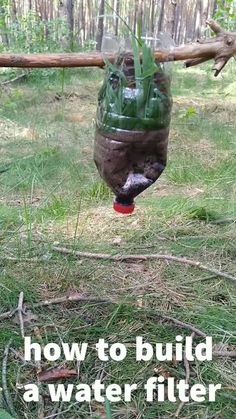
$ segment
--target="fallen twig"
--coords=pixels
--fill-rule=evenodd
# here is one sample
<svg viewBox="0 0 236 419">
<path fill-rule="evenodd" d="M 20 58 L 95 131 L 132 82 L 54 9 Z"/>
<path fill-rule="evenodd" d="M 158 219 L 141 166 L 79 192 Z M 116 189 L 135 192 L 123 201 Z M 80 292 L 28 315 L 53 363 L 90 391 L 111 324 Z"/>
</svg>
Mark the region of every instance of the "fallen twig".
<svg viewBox="0 0 236 419">
<path fill-rule="evenodd" d="M 185 375 L 185 383 L 188 384 L 189 384 L 190 378 L 190 367 L 189 362 L 186 356 L 186 352 L 184 356 Z M 175 417 L 179 417 L 180 413 L 186 402 L 181 401 L 175 414 Z M 191 336 L 193 339 L 195 335 L 194 331 Z"/>
<path fill-rule="evenodd" d="M 34 363 L 30 361 L 26 361 L 23 355 L 18 351 L 17 351 L 12 347 L 10 347 L 10 350 L 16 359 L 18 359 L 23 365 L 24 366 L 28 365 L 27 366 L 35 368 L 35 364 Z"/>
<path fill-rule="evenodd" d="M 57 403 L 55 407 L 50 415 L 51 416 L 47 416 L 43 419 L 50 419 L 48 418 L 54 419 L 58 418 L 62 413 L 63 415 L 63 411 L 62 411 L 64 404 L 63 400 L 61 403 Z"/>
<path fill-rule="evenodd" d="M 205 338 L 207 337 L 207 334 L 203 332 L 199 329 L 192 325 L 188 323 L 183 322 L 175 318 L 165 315 L 159 314 L 159 313 L 154 316 L 159 317 L 172 323 L 182 328 L 187 329 L 191 331 L 197 335 L 202 337 Z"/>
<path fill-rule="evenodd" d="M 27 308 L 31 309 L 38 308 L 53 305 L 61 304 L 69 302 L 86 302 L 96 304 L 118 304 L 114 301 L 108 300 L 102 300 L 93 298 L 85 297 L 79 294 L 72 295 L 55 298 L 56 299 L 47 300 L 34 304 L 30 307 Z M 188 323 L 186 323 L 172 317 L 151 311 L 148 316 L 157 317 L 169 322 L 173 323 L 178 326 L 182 328 L 187 329 L 195 333 L 199 336 L 206 338 L 207 334 L 198 329 L 194 326 Z M 0 321 L 10 317 L 17 312 L 17 308 L 16 310 L 7 312 L 0 315 Z"/>
<path fill-rule="evenodd" d="M 85 302 L 92 303 L 105 304 L 112 303 L 112 301 L 108 300 L 102 300 L 94 298 L 84 297 L 82 295 L 78 294 L 73 295 L 72 293 L 72 295 L 55 298 L 50 300 L 46 300 L 39 303 L 34 304 L 32 307 L 33 308 L 38 308 L 46 306 L 55 305 L 64 303 L 69 302 Z"/>
<path fill-rule="evenodd" d="M 45 416 L 44 411 L 44 399 L 42 394 L 41 393 L 41 383 L 39 379 L 39 374 L 41 373 L 42 369 L 41 361 L 39 360 L 37 361 L 35 361 L 35 365 L 37 377 L 37 381 L 39 390 L 38 411 L 38 416 L 37 414 L 38 419 L 44 419 Z M 34 333 L 41 345 L 43 351 L 44 348 L 44 345 L 42 337 L 40 331 L 38 327 L 35 327 L 34 329 Z"/>
<path fill-rule="evenodd" d="M 1 387 L 0 388 L 0 408 L 4 407 L 3 406 L 3 391 Z"/>
<path fill-rule="evenodd" d="M 236 351 L 213 351 L 213 357 L 218 357 L 231 358 L 235 358 L 236 360 Z"/>
<path fill-rule="evenodd" d="M 20 292 L 18 303 L 17 311 L 18 313 L 20 328 L 21 333 L 21 337 L 24 338 L 24 328 L 23 311 L 23 307 L 24 293 L 22 292 Z"/>
<path fill-rule="evenodd" d="M 31 306 L 26 308 L 31 309 L 54 305 L 56 305 L 71 302 L 84 302 L 96 304 L 118 304 L 114 301 L 105 299 L 101 300 L 101 299 L 87 297 L 77 293 L 66 296 L 58 297 L 53 299 L 42 301 Z M 180 320 L 170 316 L 155 312 L 155 310 L 148 310 L 147 313 L 149 317 L 153 317 L 162 319 L 184 329 L 190 330 L 195 334 L 201 337 L 206 338 L 207 334 L 194 326 L 194 325 L 180 321 Z M 19 299 L 18 308 L 1 314 L 0 317 L 0 321 L 9 318 L 11 318 L 14 314 L 19 313 L 19 309 L 23 301 L 23 293 L 21 293 Z M 232 358 L 236 358 L 236 351 L 213 351 L 213 356 L 218 357 Z"/>
<path fill-rule="evenodd" d="M 52 305 L 56 305 L 71 302 L 84 302 L 96 304 L 117 304 L 115 301 L 111 300 L 93 298 L 87 297 L 77 293 L 78 294 L 67 295 L 69 296 L 58 297 L 53 299 L 42 301 L 31 306 L 26 308 L 33 310 L 34 308 L 38 308 Z M 193 324 L 183 322 L 173 317 L 159 313 L 157 313 L 153 310 L 147 312 L 148 316 L 157 318 L 157 317 L 172 323 L 181 328 L 189 330 L 201 337 L 206 338 L 207 334 L 194 326 Z M 236 358 L 236 351 L 214 351 L 213 356 L 219 357 L 223 357 Z M 17 309 L 12 310 L 1 314 L 0 317 L 0 321 L 6 319 L 10 318 L 18 312 L 19 303 Z"/>
<path fill-rule="evenodd" d="M 232 224 L 236 222 L 236 219 L 234 218 L 227 218 L 225 219 L 219 219 L 211 221 L 211 224 L 219 225 Z"/>
<path fill-rule="evenodd" d="M 230 400 L 232 400 L 236 402 L 236 397 L 230 394 L 226 393 L 222 393 L 222 395 L 226 398 Z"/>
<path fill-rule="evenodd" d="M 16 314 L 17 310 L 17 307 L 16 309 L 10 310 L 4 313 L 0 314 L 0 320 L 8 319 L 12 317 Z"/>
<path fill-rule="evenodd" d="M 27 77 L 29 73 L 25 73 L 21 74 L 12 79 L 7 80 L 1 83 L 0 85 L 3 86 L 10 84 L 23 79 L 27 78 Z"/>
<path fill-rule="evenodd" d="M 46 306 L 61 304 L 68 302 L 85 302 L 99 304 L 106 304 L 113 303 L 112 301 L 108 300 L 104 300 L 93 298 L 85 297 L 79 294 L 72 294 L 72 295 L 55 298 L 50 300 L 46 300 L 32 305 L 31 307 L 26 307 L 29 309 L 38 308 Z M 18 307 L 15 309 L 11 310 L 4 313 L 0 314 L 0 321 L 6 319 L 8 319 L 14 316 L 18 311 Z"/>
<path fill-rule="evenodd" d="M 69 302 L 85 302 L 103 304 L 117 304 L 116 302 L 109 300 L 105 300 L 93 299 L 76 295 L 73 295 L 69 296 L 64 296 L 49 300 L 46 300 L 42 302 L 34 304 L 31 308 L 37 308 L 58 304 Z M 159 317 L 163 319 L 164 320 L 171 322 L 183 328 L 188 329 L 200 336 L 206 339 L 207 335 L 207 334 L 198 329 L 194 326 L 188 323 L 185 323 L 179 320 L 172 317 L 157 313 L 152 315 L 156 316 L 154 317 Z"/>
<path fill-rule="evenodd" d="M 22 263 L 42 263 L 49 262 L 44 259 L 42 258 L 33 258 L 35 257 L 29 258 L 20 258 L 8 256 L 4 256 L 0 258 L 0 260 L 2 260 L 11 262 Z"/>
<path fill-rule="evenodd" d="M 8 389 L 7 380 L 7 368 L 9 352 L 12 341 L 12 339 L 10 339 L 10 340 L 6 346 L 4 352 L 2 364 L 2 386 L 4 399 L 8 408 L 8 409 L 12 416 L 13 416 L 16 418 L 18 417 L 15 411 L 13 404 L 12 398 L 10 393 Z"/>
<path fill-rule="evenodd" d="M 158 254 L 152 254 L 146 255 L 142 254 L 138 255 L 116 255 L 95 253 L 75 251 L 67 248 L 54 246 L 52 249 L 53 251 L 68 255 L 74 256 L 78 258 L 84 258 L 102 260 L 110 260 L 116 262 L 140 261 L 157 260 L 163 260 L 176 263 L 179 263 L 199 268 L 200 269 L 211 273 L 215 275 L 223 278 L 228 280 L 232 282 L 236 285 L 236 277 L 224 272 L 215 269 L 202 264 L 201 262 L 192 260 L 193 259 L 188 259 L 184 257 L 177 257 L 172 255 Z"/>
<path fill-rule="evenodd" d="M 71 302 L 86 302 L 96 304 L 118 304 L 114 301 L 110 300 L 91 298 L 83 296 L 79 294 L 72 294 L 72 295 L 54 298 L 54 299 L 42 301 L 38 303 L 34 304 L 30 307 L 26 307 L 31 310 L 33 309 L 52 305 L 56 305 Z M 170 322 L 181 328 L 186 329 L 191 331 L 195 334 L 201 337 L 206 338 L 207 334 L 194 326 L 193 324 L 183 322 L 173 317 L 159 313 L 157 313 L 153 310 L 147 312 L 148 316 L 162 319 L 168 322 Z M 232 358 L 236 358 L 236 351 L 213 351 L 213 356 L 218 357 Z M 1 314 L 0 317 L 0 321 L 6 319 L 11 318 L 15 314 L 19 312 L 19 302 L 17 309 L 12 310 Z M 23 296 L 21 296 L 21 301 L 23 300 Z"/>
</svg>

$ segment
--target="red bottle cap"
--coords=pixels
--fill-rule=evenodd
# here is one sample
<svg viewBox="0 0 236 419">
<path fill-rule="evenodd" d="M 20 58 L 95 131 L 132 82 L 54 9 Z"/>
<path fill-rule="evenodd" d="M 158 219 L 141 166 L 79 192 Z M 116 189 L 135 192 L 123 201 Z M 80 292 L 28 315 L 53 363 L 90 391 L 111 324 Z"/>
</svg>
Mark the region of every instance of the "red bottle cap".
<svg viewBox="0 0 236 419">
<path fill-rule="evenodd" d="M 118 203 L 115 201 L 113 204 L 113 209 L 117 212 L 124 214 L 129 214 L 133 213 L 134 209 L 135 209 L 135 205 L 134 203 L 132 204 L 126 205 Z"/>
</svg>

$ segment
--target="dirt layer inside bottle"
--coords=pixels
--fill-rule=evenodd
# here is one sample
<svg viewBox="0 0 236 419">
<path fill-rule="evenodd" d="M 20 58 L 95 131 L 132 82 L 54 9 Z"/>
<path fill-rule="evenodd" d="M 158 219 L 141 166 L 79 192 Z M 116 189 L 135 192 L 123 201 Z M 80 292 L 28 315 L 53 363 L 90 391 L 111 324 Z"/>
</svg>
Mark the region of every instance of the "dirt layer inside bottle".
<svg viewBox="0 0 236 419">
<path fill-rule="evenodd" d="M 115 203 L 123 205 L 132 205 L 135 197 L 153 184 L 159 178 L 166 166 L 169 129 L 171 115 L 172 99 L 170 89 L 170 77 L 166 75 L 159 63 L 156 63 L 156 73 L 141 80 L 136 79 L 133 56 L 127 55 L 120 60 L 117 68 L 109 68 L 99 93 L 97 113 L 95 141 L 94 148 L 94 161 L 101 176 L 114 193 L 116 197 Z"/>
<path fill-rule="evenodd" d="M 94 153 L 94 159 L 98 170 L 101 176 L 112 190 L 116 196 L 116 200 L 120 203 L 125 205 L 131 204 L 136 196 L 152 185 L 159 177 L 163 171 L 166 165 L 169 128 L 164 130 L 141 132 L 128 132 L 102 133 L 97 130 L 96 135 Z"/>
</svg>

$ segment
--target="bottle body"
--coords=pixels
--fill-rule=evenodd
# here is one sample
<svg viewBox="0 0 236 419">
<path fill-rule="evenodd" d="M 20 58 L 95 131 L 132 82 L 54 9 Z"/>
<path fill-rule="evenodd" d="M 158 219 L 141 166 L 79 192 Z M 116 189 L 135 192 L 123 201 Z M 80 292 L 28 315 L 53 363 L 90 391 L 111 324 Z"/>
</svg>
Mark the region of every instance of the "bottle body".
<svg viewBox="0 0 236 419">
<path fill-rule="evenodd" d="M 170 79 L 159 66 L 152 79 L 135 81 L 133 58 L 129 56 L 124 58 L 122 70 L 126 80 L 123 86 L 120 74 L 109 71 L 99 95 L 94 150 L 94 161 L 101 176 L 116 195 L 116 202 L 122 205 L 132 205 L 134 198 L 154 183 L 159 177 L 166 166 L 168 141 L 172 102 L 170 90 Z"/>
</svg>

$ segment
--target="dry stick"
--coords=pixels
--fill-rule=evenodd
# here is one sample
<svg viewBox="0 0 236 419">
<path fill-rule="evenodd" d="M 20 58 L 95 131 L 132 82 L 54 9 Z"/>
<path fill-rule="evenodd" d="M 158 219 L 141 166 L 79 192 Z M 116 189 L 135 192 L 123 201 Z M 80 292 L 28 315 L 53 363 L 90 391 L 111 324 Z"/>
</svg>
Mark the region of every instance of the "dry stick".
<svg viewBox="0 0 236 419">
<path fill-rule="evenodd" d="M 30 309 L 38 308 L 52 305 L 56 305 L 69 302 L 85 302 L 99 304 L 117 304 L 113 301 L 109 300 L 102 300 L 89 298 L 78 296 L 70 295 L 72 296 L 67 296 L 55 298 L 56 299 L 47 300 L 31 305 Z M 173 317 L 157 313 L 152 315 L 152 317 L 157 317 L 172 323 L 181 328 L 190 330 L 197 335 L 201 337 L 206 338 L 207 334 L 203 332 L 199 329 L 192 325 L 188 323 L 183 322 Z M 213 356 L 219 357 L 223 357 L 236 358 L 236 351 L 213 351 Z M 18 311 L 18 309 L 9 311 L 0 315 L 0 320 L 5 319 L 10 317 Z"/>
<path fill-rule="evenodd" d="M 26 73 L 22 73 L 24 74 L 19 75 L 16 77 L 12 79 L 8 80 L 5 81 L 0 84 L 0 86 L 4 86 L 15 82 L 26 78 L 29 75 Z"/>
<path fill-rule="evenodd" d="M 45 415 L 44 414 L 44 399 L 42 394 L 41 393 L 42 384 L 39 379 L 39 374 L 42 370 L 42 367 L 40 359 L 39 361 L 35 361 L 35 365 L 37 377 L 37 382 L 39 390 L 38 410 L 38 419 L 44 419 Z M 34 329 L 34 333 L 37 338 L 40 341 L 41 345 L 43 351 L 44 349 L 44 345 L 42 337 L 40 331 L 38 327 L 35 327 Z"/>
<path fill-rule="evenodd" d="M 91 303 L 104 304 L 113 303 L 112 301 L 106 300 L 99 300 L 101 299 L 83 297 L 78 295 L 73 295 L 69 296 L 66 296 L 60 297 L 50 300 L 46 300 L 39 303 L 33 304 L 30 309 L 53 305 L 60 304 L 68 302 L 86 302 Z M 11 310 L 7 312 L 0 314 L 0 321 L 3 320 L 8 319 L 12 317 L 18 312 L 18 308 Z"/>
<path fill-rule="evenodd" d="M 3 405 L 3 390 L 0 386 L 0 408 L 1 408 L 5 407 Z"/>
<path fill-rule="evenodd" d="M 216 77 L 227 63 L 231 57 L 236 56 L 236 32 L 225 32 L 215 21 L 211 20 L 206 22 L 216 35 L 216 37 L 197 43 L 177 47 L 172 50 L 160 49 L 155 51 L 155 57 L 159 62 L 187 60 L 186 67 L 197 65 L 208 60 L 215 59 L 214 69 Z M 0 67 L 42 68 L 59 67 L 104 67 L 104 56 L 100 53 L 82 53 L 78 54 L 74 53 L 68 54 L 0 54 Z M 116 56 L 112 55 L 105 56 L 109 61 L 114 62 Z"/>
<path fill-rule="evenodd" d="M 16 314 L 17 310 L 17 308 L 12 310 L 11 310 L 7 312 L 0 314 L 0 320 L 8 319 L 12 317 Z"/>
<path fill-rule="evenodd" d="M 99 300 L 99 299 L 83 297 L 78 295 L 70 295 L 72 296 L 67 296 L 55 298 L 56 299 L 47 300 L 31 305 L 30 309 L 38 308 L 47 306 L 60 304 L 68 302 L 84 302 L 100 304 L 116 304 L 116 302 L 109 300 Z M 148 315 L 156 318 L 157 317 L 174 324 L 184 329 L 188 329 L 197 335 L 201 337 L 206 338 L 207 334 L 203 332 L 199 329 L 192 325 L 188 323 L 183 322 L 173 317 L 153 312 Z M 236 351 L 214 351 L 212 355 L 219 357 L 229 357 L 236 358 Z M 0 315 L 0 320 L 8 318 L 13 316 L 19 309 L 14 309 L 16 310 L 9 311 Z"/>
<path fill-rule="evenodd" d="M 205 338 L 207 337 L 207 334 L 203 332 L 194 326 L 188 323 L 183 322 L 175 318 L 157 313 L 158 314 L 152 314 L 152 317 L 158 317 L 170 322 L 182 328 L 187 329 L 191 331 L 197 335 L 202 337 Z"/>
<path fill-rule="evenodd" d="M 112 301 L 106 300 L 102 300 L 94 298 L 84 297 L 83 297 L 79 295 L 70 295 L 68 296 L 64 296 L 49 300 L 46 300 L 42 302 L 32 305 L 32 308 L 39 308 L 41 307 L 53 305 L 60 304 L 68 302 L 86 302 L 91 303 L 106 304 L 113 303 Z M 1 316 L 0 318 L 1 320 Z"/>
<path fill-rule="evenodd" d="M 215 275 L 226 279 L 232 282 L 236 285 L 236 277 L 233 276 L 202 264 L 198 261 L 191 260 L 184 257 L 178 257 L 170 255 L 161 254 L 137 255 L 118 255 L 104 254 L 84 252 L 74 251 L 68 248 L 53 246 L 52 250 L 63 254 L 72 255 L 78 258 L 85 258 L 101 260 L 110 260 L 116 262 L 140 261 L 157 260 L 165 260 L 171 262 L 179 263 L 199 268 L 200 269 L 211 273 Z"/>
<path fill-rule="evenodd" d="M 38 377 L 37 381 L 39 389 L 39 393 L 38 408 L 38 419 L 44 419 L 45 415 L 44 414 L 44 399 L 40 391 L 41 387 L 41 383 Z M 37 372 L 40 372 L 42 370 L 41 363 L 40 361 L 36 361 L 36 364 Z"/>
<path fill-rule="evenodd" d="M 38 308 L 51 305 L 64 303 L 67 302 L 85 302 L 103 304 L 117 304 L 113 301 L 109 300 L 101 300 L 82 297 L 78 296 L 72 296 L 66 296 L 44 301 L 33 305 L 32 308 Z M 171 322 L 180 327 L 190 330 L 200 336 L 206 339 L 207 335 L 208 334 L 206 334 L 192 325 L 181 321 L 172 317 L 157 313 L 154 315 L 153 313 L 153 316 L 161 318 L 164 320 Z"/>
<path fill-rule="evenodd" d="M 70 296 L 66 296 L 44 301 L 33 305 L 30 308 L 32 309 L 37 308 L 69 302 L 84 302 L 100 304 L 116 304 L 114 301 L 108 300 L 91 299 L 91 298 L 82 297 L 78 295 L 72 295 Z M 198 329 L 194 326 L 188 323 L 183 322 L 179 320 L 169 316 L 151 312 L 149 315 L 156 318 L 157 317 L 172 323 L 182 328 L 190 330 L 195 333 L 199 336 L 206 338 L 207 334 Z M 0 316 L 0 320 L 12 317 L 12 313 L 14 313 L 18 310 L 15 310 L 4 313 Z"/>
<path fill-rule="evenodd" d="M 77 295 L 67 296 L 59 297 L 54 299 L 42 301 L 42 302 L 34 304 L 29 308 L 33 309 L 47 306 L 60 304 L 68 302 L 84 302 L 100 304 L 117 304 L 113 301 L 109 300 L 105 300 L 93 299 L 84 297 Z M 149 315 L 156 318 L 157 317 L 172 323 L 182 328 L 190 330 L 200 336 L 206 338 L 207 334 L 206 334 L 192 325 L 181 321 L 172 317 L 152 312 Z M 17 312 L 17 308 L 16 310 L 6 312 L 0 315 L 0 321 L 7 318 L 12 317 L 13 314 Z"/>
<path fill-rule="evenodd" d="M 64 412 L 62 412 L 62 411 L 64 403 L 63 404 L 63 400 L 61 403 L 57 403 L 57 404 L 50 415 L 43 419 L 49 418 L 54 419 L 55 419 Z"/>
<path fill-rule="evenodd" d="M 236 401 L 236 397 L 230 394 L 224 393 L 221 394 L 226 398 L 231 400 Z"/>
<path fill-rule="evenodd" d="M 7 380 L 7 367 L 9 352 L 12 341 L 12 339 L 10 339 L 10 340 L 6 346 L 5 349 L 2 364 L 2 386 L 4 398 L 10 413 L 12 413 L 10 414 L 16 418 L 17 418 L 17 415 L 14 408 L 12 398 L 10 393 L 8 389 Z"/>
<path fill-rule="evenodd" d="M 18 351 L 17 351 L 12 347 L 10 347 L 10 350 L 15 357 L 17 359 L 21 361 L 23 365 L 23 366 L 27 366 L 25 365 L 35 368 L 35 364 L 34 363 L 30 361 L 26 361 L 23 355 Z"/>
<path fill-rule="evenodd" d="M 4 256 L 0 258 L 1 262 L 2 260 L 6 261 L 20 263 L 44 263 L 49 261 L 42 258 L 33 258 L 35 257 L 29 258 L 19 258 L 8 256 Z"/>
<path fill-rule="evenodd" d="M 33 305 L 32 308 L 38 308 L 58 304 L 69 302 L 85 302 L 103 304 L 116 304 L 114 301 L 106 300 L 93 299 L 84 297 L 76 296 L 70 295 L 72 296 L 66 296 L 44 301 Z M 175 324 L 176 325 L 185 329 L 191 330 L 195 334 L 204 338 L 206 338 L 207 334 L 203 332 L 199 329 L 192 325 L 188 323 L 183 322 L 177 319 L 170 316 L 159 314 L 155 314 L 155 317 L 158 317 Z M 214 351 L 213 355 L 221 357 L 229 357 L 236 358 L 236 352 L 232 351 Z"/>
<path fill-rule="evenodd" d="M 45 416 L 44 411 L 44 399 L 42 395 L 42 393 L 41 395 L 39 390 L 38 410 L 38 419 L 44 419 Z M 38 365 L 38 370 L 41 370 L 41 365 L 40 361 L 36 361 L 36 362 Z M 38 378 L 38 385 L 39 389 L 41 388 L 41 384 Z"/>
<path fill-rule="evenodd" d="M 24 340 L 24 328 L 23 311 L 23 307 L 24 293 L 22 292 L 20 292 L 18 303 L 17 311 L 18 313 L 20 328 L 21 336 Z"/>
<path fill-rule="evenodd" d="M 236 360 L 236 351 L 213 351 L 213 356 L 218 357 L 222 357 L 235 358 Z"/>
<path fill-rule="evenodd" d="M 184 356 L 185 375 L 185 383 L 188 384 L 189 384 L 190 378 L 190 367 L 189 362 L 186 356 L 186 352 Z M 180 413 L 186 402 L 181 401 L 179 405 L 177 410 L 175 414 L 175 417 L 179 417 Z M 193 332 L 191 336 L 193 340 L 194 336 L 195 338 L 195 333 Z"/>
</svg>

